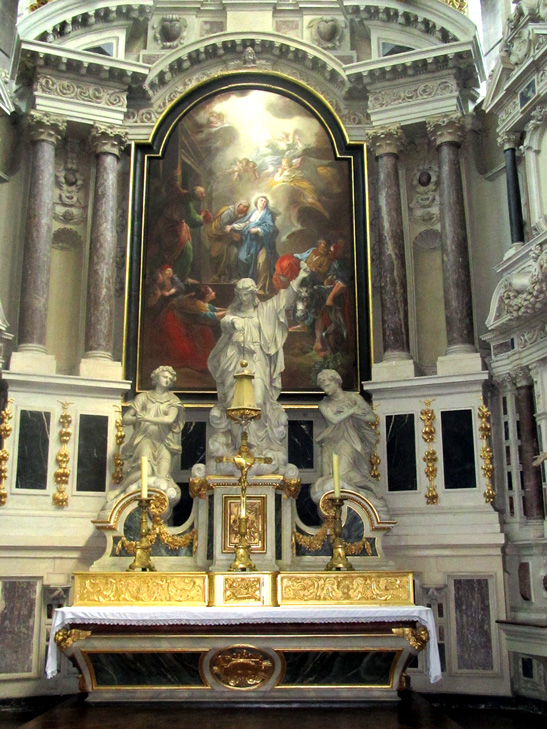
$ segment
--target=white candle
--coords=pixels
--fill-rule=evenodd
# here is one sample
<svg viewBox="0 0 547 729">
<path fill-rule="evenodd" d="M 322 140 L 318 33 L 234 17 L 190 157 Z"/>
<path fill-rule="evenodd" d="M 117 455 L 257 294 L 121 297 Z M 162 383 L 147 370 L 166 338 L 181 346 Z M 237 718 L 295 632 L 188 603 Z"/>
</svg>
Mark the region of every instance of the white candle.
<svg viewBox="0 0 547 729">
<path fill-rule="evenodd" d="M 333 476 L 334 498 L 340 498 L 341 493 L 340 488 L 339 459 L 338 454 L 334 453 L 333 456 Z"/>
<path fill-rule="evenodd" d="M 146 456 L 142 456 L 141 459 L 141 498 L 145 500 L 148 496 L 148 484 L 147 480 L 148 474 L 148 460 Z"/>
</svg>

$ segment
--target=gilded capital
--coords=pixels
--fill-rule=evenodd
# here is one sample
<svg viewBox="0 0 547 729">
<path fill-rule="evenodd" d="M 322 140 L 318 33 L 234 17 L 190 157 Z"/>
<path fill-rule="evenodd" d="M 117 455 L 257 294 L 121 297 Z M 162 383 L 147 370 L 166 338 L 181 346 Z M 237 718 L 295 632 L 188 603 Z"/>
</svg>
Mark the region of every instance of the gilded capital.
<svg viewBox="0 0 547 729">
<path fill-rule="evenodd" d="M 427 131 L 430 138 L 438 148 L 441 144 L 450 143 L 461 145 L 465 137 L 464 117 L 459 113 L 453 113 L 440 115 L 427 120 Z"/>
<path fill-rule="evenodd" d="M 405 141 L 405 137 L 401 125 L 393 125 L 380 127 L 370 130 L 367 134 L 366 141 L 373 148 L 376 158 L 388 154 L 392 154 L 399 155 L 404 147 Z"/>
<path fill-rule="evenodd" d="M 522 132 L 510 132 L 506 131 L 498 134 L 497 142 L 500 147 L 505 151 L 509 149 L 516 149 L 520 146 L 521 142 Z"/>
<path fill-rule="evenodd" d="M 32 110 L 29 116 L 27 126 L 27 132 L 31 142 L 44 141 L 57 145 L 60 140 L 64 137 L 66 130 L 66 120 L 49 113 Z"/>
<path fill-rule="evenodd" d="M 96 155 L 103 154 L 112 154 L 120 157 L 123 150 L 127 144 L 128 138 L 127 131 L 119 127 L 112 127 L 95 124 L 90 132 L 89 143 L 91 148 Z"/>
</svg>

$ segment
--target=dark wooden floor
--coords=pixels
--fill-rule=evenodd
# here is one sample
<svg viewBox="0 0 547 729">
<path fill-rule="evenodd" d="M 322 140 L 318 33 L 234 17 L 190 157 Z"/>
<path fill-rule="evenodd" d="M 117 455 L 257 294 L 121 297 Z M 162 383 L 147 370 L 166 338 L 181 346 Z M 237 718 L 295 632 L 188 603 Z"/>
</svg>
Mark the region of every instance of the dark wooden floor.
<svg viewBox="0 0 547 729">
<path fill-rule="evenodd" d="M 182 703 L 157 704 L 143 703 L 92 704 L 83 702 L 78 698 L 72 698 L 32 718 L 24 711 L 0 711 L 0 728 L 6 729 L 175 729 L 188 727 L 192 729 L 547 729 L 547 716 L 512 709 L 452 708 L 443 710 L 433 707 L 425 697 L 406 691 L 401 701 L 396 703 L 333 707 L 223 707 L 191 707 Z"/>
</svg>

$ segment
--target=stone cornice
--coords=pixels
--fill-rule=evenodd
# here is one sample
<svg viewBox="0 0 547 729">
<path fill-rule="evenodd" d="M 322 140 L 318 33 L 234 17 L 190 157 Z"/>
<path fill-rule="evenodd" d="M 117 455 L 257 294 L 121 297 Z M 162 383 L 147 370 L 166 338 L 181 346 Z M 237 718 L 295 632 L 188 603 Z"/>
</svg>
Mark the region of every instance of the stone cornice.
<svg viewBox="0 0 547 729">
<path fill-rule="evenodd" d="M 282 60 L 292 61 L 316 73 L 341 91 L 345 90 L 347 86 L 343 65 L 331 54 L 308 43 L 274 33 L 221 33 L 208 40 L 204 39 L 174 50 L 166 54 L 151 68 L 149 79 L 147 84 L 153 95 L 159 94 L 161 89 L 170 85 L 176 76 L 182 75 L 192 68 L 197 70 L 199 66 L 205 66 L 212 61 L 228 63 L 232 60 L 238 62 L 244 67 L 242 60 L 245 48 L 251 45 L 256 55 L 257 65 L 248 69 L 261 71 L 262 62 Z"/>
<path fill-rule="evenodd" d="M 69 0 L 57 0 L 40 8 L 24 18 L 17 25 L 19 36 L 22 40 L 45 40 L 52 42 L 69 34 L 75 30 L 94 27 L 102 23 L 110 23 L 122 19 L 130 23 L 150 16 L 156 0 L 141 0 L 136 3 L 124 2 L 110 2 L 106 0 L 93 0 L 89 2 Z"/>
<path fill-rule="evenodd" d="M 137 62 L 121 60 L 84 51 L 76 51 L 36 41 L 28 42 L 24 41 L 21 46 L 21 63 L 27 67 L 65 74 L 94 79 L 103 83 L 107 81 L 115 82 L 124 88 L 143 84 L 148 74 L 149 66 Z"/>
<path fill-rule="evenodd" d="M 477 86 L 484 77 L 484 70 L 480 50 L 475 41 L 467 41 L 446 44 L 424 49 L 419 49 L 399 54 L 388 59 L 384 58 L 345 65 L 344 69 L 350 83 L 357 86 L 370 86 L 379 83 L 428 74 L 449 69 L 457 69 L 468 73 L 467 85 Z"/>
</svg>

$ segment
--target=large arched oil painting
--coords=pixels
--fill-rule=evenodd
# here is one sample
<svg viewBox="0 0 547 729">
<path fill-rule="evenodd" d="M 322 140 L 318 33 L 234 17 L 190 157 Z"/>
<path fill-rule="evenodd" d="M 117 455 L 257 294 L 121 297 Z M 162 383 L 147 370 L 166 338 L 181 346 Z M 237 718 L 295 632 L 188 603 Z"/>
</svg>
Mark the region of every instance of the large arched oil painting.
<svg viewBox="0 0 547 729">
<path fill-rule="evenodd" d="M 287 312 L 287 334 L 283 348 L 285 369 L 282 376 L 283 392 L 318 392 L 317 375 L 324 367 L 339 370 L 347 389 L 358 389 L 358 331 L 356 293 L 356 261 L 354 159 L 337 151 L 332 135 L 315 112 L 295 98 L 266 88 L 225 89 L 200 99 L 174 121 L 159 154 L 147 156 L 144 192 L 138 371 L 138 389 L 146 389 L 150 373 L 160 364 L 170 364 L 177 372 L 176 390 L 189 393 L 214 392 L 214 381 L 208 369 L 208 358 L 221 334 L 222 321 L 238 281 L 246 277 L 255 281 L 259 301 L 267 300 L 291 284 L 304 260 L 310 272 L 294 305 Z"/>
</svg>

